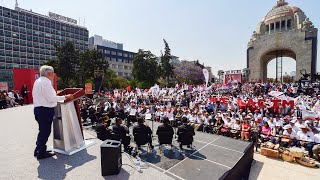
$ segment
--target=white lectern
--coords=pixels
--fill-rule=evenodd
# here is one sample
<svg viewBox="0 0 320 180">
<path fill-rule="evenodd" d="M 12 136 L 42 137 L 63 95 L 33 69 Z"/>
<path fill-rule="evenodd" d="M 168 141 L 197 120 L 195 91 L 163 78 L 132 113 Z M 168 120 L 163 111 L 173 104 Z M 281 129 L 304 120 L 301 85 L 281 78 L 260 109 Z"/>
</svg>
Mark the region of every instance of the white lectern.
<svg viewBox="0 0 320 180">
<path fill-rule="evenodd" d="M 59 93 L 60 96 L 64 95 L 73 94 L 74 99 L 70 100 L 66 100 L 66 101 L 62 103 L 58 103 L 57 107 L 55 109 L 55 114 L 53 124 L 53 136 L 54 134 L 53 143 L 53 151 L 59 153 L 67 155 L 71 155 L 84 149 L 94 144 L 93 141 L 84 140 L 82 128 L 82 124 L 80 114 L 79 104 L 79 100 L 85 93 L 83 89 L 72 88 L 68 88 Z"/>
</svg>

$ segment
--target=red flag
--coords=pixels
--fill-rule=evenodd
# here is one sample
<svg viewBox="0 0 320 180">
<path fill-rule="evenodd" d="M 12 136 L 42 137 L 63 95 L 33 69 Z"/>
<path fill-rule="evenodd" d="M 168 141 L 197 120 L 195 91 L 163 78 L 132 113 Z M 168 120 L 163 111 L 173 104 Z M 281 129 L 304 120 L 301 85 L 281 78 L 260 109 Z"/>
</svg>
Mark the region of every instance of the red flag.
<svg viewBox="0 0 320 180">
<path fill-rule="evenodd" d="M 126 87 L 126 91 L 130 92 L 131 90 L 131 86 L 130 85 Z"/>
</svg>

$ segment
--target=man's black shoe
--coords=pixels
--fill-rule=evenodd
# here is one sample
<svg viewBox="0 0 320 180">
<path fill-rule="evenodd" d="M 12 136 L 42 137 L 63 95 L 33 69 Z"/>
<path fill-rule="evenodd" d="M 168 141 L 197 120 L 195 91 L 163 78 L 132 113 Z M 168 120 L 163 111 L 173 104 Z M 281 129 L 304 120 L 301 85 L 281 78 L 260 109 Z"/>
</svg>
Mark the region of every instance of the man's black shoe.
<svg viewBox="0 0 320 180">
<path fill-rule="evenodd" d="M 36 157 L 38 153 L 38 151 L 34 150 L 34 157 Z M 47 151 L 45 152 L 51 153 L 53 151 Z"/>
<path fill-rule="evenodd" d="M 40 159 L 48 158 L 56 155 L 53 153 L 46 152 L 43 154 L 38 154 L 37 157 L 38 161 Z"/>
</svg>

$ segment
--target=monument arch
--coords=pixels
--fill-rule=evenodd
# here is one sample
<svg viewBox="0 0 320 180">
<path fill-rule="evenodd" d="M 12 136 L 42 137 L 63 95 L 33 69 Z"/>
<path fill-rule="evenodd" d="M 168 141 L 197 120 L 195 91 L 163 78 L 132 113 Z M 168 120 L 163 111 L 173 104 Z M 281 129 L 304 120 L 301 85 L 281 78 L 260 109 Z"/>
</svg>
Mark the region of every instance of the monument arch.
<svg viewBox="0 0 320 180">
<path fill-rule="evenodd" d="M 279 79 L 282 74 L 282 68 L 286 63 L 281 61 L 283 57 L 290 57 L 296 61 L 296 73 L 295 80 L 299 80 L 301 77 L 300 71 L 304 69 L 309 73 L 316 74 L 317 54 L 317 28 L 314 27 L 312 23 L 301 9 L 297 7 L 289 5 L 285 0 L 277 0 L 276 4 L 262 20 L 257 26 L 257 30 L 253 32 L 252 36 L 248 44 L 247 55 L 247 67 L 250 71 L 249 77 L 249 81 L 254 82 L 261 81 L 265 82 L 267 79 L 267 66 L 270 61 L 277 58 L 277 65 L 283 65 L 277 68 L 276 79 Z M 281 70 L 279 74 L 278 68 Z"/>
</svg>

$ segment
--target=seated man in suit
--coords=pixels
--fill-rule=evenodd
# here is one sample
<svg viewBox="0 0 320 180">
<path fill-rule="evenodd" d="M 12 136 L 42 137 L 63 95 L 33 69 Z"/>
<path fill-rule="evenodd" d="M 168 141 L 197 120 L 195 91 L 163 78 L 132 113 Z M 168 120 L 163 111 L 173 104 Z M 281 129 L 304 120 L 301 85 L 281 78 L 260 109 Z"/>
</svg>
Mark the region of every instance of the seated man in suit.
<svg viewBox="0 0 320 180">
<path fill-rule="evenodd" d="M 163 120 L 163 125 L 160 125 L 157 130 L 156 135 L 157 133 L 158 137 L 161 136 L 162 133 L 168 133 L 168 136 L 173 137 L 174 132 L 172 127 L 173 126 L 169 125 L 169 120 L 166 116 Z"/>
<path fill-rule="evenodd" d="M 96 126 L 97 138 L 103 141 L 105 141 L 107 139 L 111 139 L 112 135 L 112 131 L 109 127 L 111 122 L 110 120 L 107 120 L 107 122 L 105 117 L 101 117 L 99 120 L 99 122 Z"/>
<path fill-rule="evenodd" d="M 122 125 L 123 122 L 121 118 L 117 118 L 116 121 L 116 123 L 112 128 L 113 133 L 119 137 L 120 137 L 121 141 L 124 146 L 125 151 L 129 151 L 133 148 L 130 148 L 129 143 L 130 145 L 130 136 L 126 136 L 129 135 L 129 129 L 124 125 Z"/>
<path fill-rule="evenodd" d="M 138 119 L 138 125 L 137 125 L 133 128 L 133 132 L 134 136 L 136 134 L 145 134 L 147 136 L 149 145 L 152 150 L 155 147 L 152 144 L 152 131 L 150 127 L 145 125 L 144 123 L 144 119 L 140 117 Z M 139 146 L 138 148 L 140 148 Z"/>
<path fill-rule="evenodd" d="M 193 141 L 193 137 L 195 134 L 194 129 L 188 124 L 188 120 L 187 117 L 183 117 L 182 120 L 183 125 L 182 123 L 182 125 L 178 127 L 178 132 L 177 130 L 178 138 L 178 142 L 180 142 L 180 149 L 182 149 L 182 145 L 181 142 L 185 140 L 183 139 L 187 137 L 185 136 L 183 136 L 187 133 L 191 135 L 191 137 L 189 137 L 191 142 Z M 188 145 L 188 148 L 190 148 L 190 145 Z"/>
</svg>

